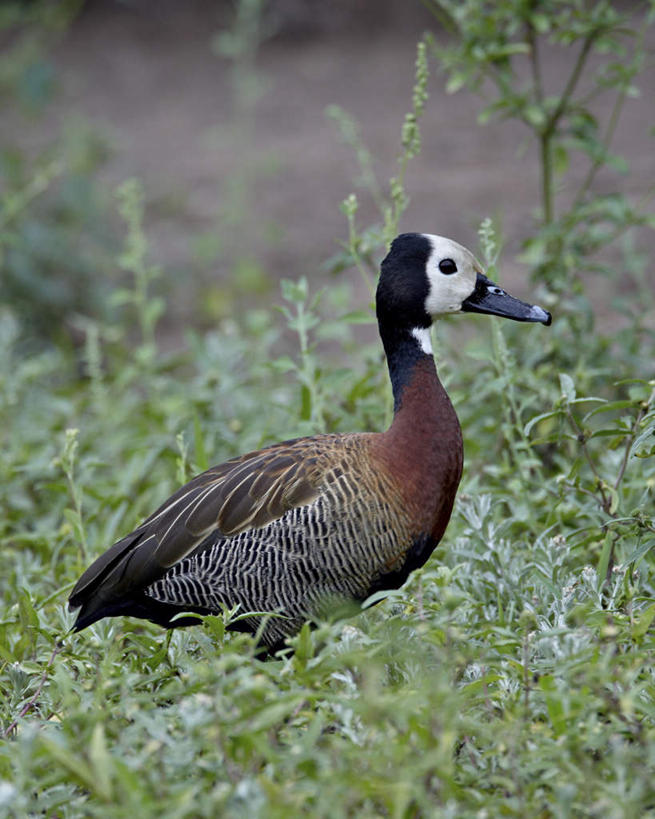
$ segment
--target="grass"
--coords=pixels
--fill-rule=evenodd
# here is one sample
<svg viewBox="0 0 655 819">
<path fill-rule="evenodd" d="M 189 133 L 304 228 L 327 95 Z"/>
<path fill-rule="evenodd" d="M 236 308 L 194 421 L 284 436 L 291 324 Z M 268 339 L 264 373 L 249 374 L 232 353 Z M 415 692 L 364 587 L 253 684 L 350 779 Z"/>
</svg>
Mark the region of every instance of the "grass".
<svg viewBox="0 0 655 819">
<path fill-rule="evenodd" d="M 653 384 L 644 380 L 615 388 L 609 381 L 608 367 L 585 370 L 584 385 L 620 389 L 626 397 L 611 405 L 577 395 L 574 377 L 552 371 L 558 344 L 567 342 L 567 329 L 557 317 L 551 330 L 476 318 L 474 339 L 463 346 L 450 321 L 438 328 L 440 370 L 463 420 L 468 460 L 455 515 L 441 548 L 404 588 L 358 616 L 301 632 L 292 653 L 267 663 L 255 659 L 252 639 L 224 631 L 230 613 L 169 635 L 148 624 L 119 619 L 99 623 L 79 635 L 65 635 L 73 620 L 65 607 L 66 592 L 88 561 L 139 520 L 192 472 L 264 442 L 311 431 L 383 428 L 388 410 L 388 387 L 378 344 L 364 345 L 352 339 L 349 286 L 341 284 L 314 298 L 305 282 L 284 284 L 284 313 L 255 311 L 204 336 L 190 336 L 186 353 L 166 356 L 148 331 L 134 339 L 135 313 L 146 305 L 135 269 L 135 297 L 123 292 L 124 324 L 89 332 L 83 349 L 21 354 L 19 328 L 3 314 L 1 355 L 3 452 L 2 598 L 6 601 L 0 627 L 3 744 L 0 748 L 0 808 L 6 816 L 122 816 L 138 812 L 169 817 L 220 815 L 415 816 L 419 815 L 636 816 L 654 810 L 653 636 L 652 500 L 655 470 L 652 454 Z M 327 335 L 347 369 L 336 368 L 317 341 Z M 299 336 L 298 349 L 281 350 L 285 322 Z"/>
<path fill-rule="evenodd" d="M 143 191 L 135 180 L 120 186 L 117 209 L 126 226 L 125 246 L 112 254 L 125 277 L 108 298 L 115 310 L 110 319 L 91 310 L 77 322 L 79 342 L 36 343 L 21 305 L 0 310 L 0 593 L 0 816 L 99 817 L 157 816 L 340 817 L 655 817 L 655 563 L 655 380 L 655 300 L 638 232 L 653 221 L 615 197 L 588 198 L 567 212 L 552 198 L 548 219 L 525 246 L 538 300 L 554 311 L 553 327 L 523 326 L 484 316 L 440 321 L 434 336 L 440 373 L 462 421 L 467 462 L 455 512 L 442 545 L 423 569 L 358 615 L 302 630 L 289 651 L 266 663 L 257 659 L 251 638 L 225 630 L 237 611 L 206 618 L 200 627 L 167 633 L 147 623 L 115 618 L 71 636 L 66 594 L 89 561 L 144 518 L 181 483 L 207 466 L 272 441 L 319 431 L 381 430 L 390 420 L 390 390 L 370 307 L 353 296 L 361 277 L 370 285 L 385 242 L 395 232 L 407 202 L 403 171 L 420 146 L 418 122 L 426 104 L 428 40 L 419 45 L 412 110 L 402 131 L 402 156 L 388 192 L 377 181 L 355 122 L 335 108 L 331 113 L 362 164 L 362 179 L 380 208 L 379 224 L 360 229 L 354 195 L 343 202 L 349 237 L 331 265 L 348 276 L 326 278 L 321 292 L 305 280 L 282 283 L 278 310 L 247 309 L 204 334 L 188 330 L 184 350 L 166 353 L 159 321 L 167 310 L 160 271 L 151 265 L 143 225 Z M 625 318 L 623 329 L 608 336 L 596 329 L 578 270 L 621 271 L 620 285 L 608 277 L 606 289 Z M 494 277 L 501 278 L 500 240 L 487 220 L 480 229 L 480 251 Z M 455 24 L 471 25 L 465 51 L 446 55 L 462 79 L 482 18 L 454 15 Z M 5 200 L 5 242 L 31 216 L 29 200 Z M 525 50 L 520 43 L 489 57 L 489 70 L 513 78 L 508 61 Z M 514 19 L 503 4 L 493 32 Z M 540 17 L 531 36 L 550 30 Z M 547 134 L 555 155 L 560 131 Z M 582 26 L 582 38 L 601 35 Z"/>
</svg>

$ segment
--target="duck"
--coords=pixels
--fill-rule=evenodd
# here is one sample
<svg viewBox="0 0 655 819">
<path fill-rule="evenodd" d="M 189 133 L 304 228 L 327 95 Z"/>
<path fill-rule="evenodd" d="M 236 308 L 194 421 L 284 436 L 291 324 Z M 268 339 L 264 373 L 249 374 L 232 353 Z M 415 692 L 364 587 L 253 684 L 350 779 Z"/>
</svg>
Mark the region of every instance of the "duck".
<svg viewBox="0 0 655 819">
<path fill-rule="evenodd" d="M 275 654 L 308 622 L 315 622 L 341 600 L 360 605 L 376 592 L 400 588 L 412 572 L 424 565 L 440 542 L 449 523 L 463 467 L 463 437 L 456 412 L 438 376 L 431 345 L 430 326 L 438 319 L 460 313 L 488 314 L 522 322 L 551 324 L 550 312 L 513 297 L 488 278 L 473 253 L 449 238 L 427 233 L 404 233 L 394 239 L 381 265 L 376 294 L 376 315 L 393 394 L 393 417 L 389 428 L 381 432 L 329 433 L 283 441 L 231 459 L 200 474 L 178 490 L 136 528 L 98 557 L 80 577 L 69 596 L 69 608 L 79 610 L 72 630 L 79 631 L 105 617 L 126 616 L 145 619 L 169 629 L 201 622 L 201 615 L 240 612 L 227 627 L 252 633 L 262 651 Z"/>
</svg>

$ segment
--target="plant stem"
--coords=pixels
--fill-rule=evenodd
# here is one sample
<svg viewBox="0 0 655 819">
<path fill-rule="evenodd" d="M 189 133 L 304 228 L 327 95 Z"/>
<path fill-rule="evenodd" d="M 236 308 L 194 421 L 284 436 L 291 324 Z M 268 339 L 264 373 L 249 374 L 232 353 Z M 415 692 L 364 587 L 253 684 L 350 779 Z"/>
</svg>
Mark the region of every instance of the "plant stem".
<svg viewBox="0 0 655 819">
<path fill-rule="evenodd" d="M 539 133 L 540 153 L 543 221 L 545 225 L 551 224 L 555 216 L 554 209 L 554 199 L 552 146 L 559 122 L 566 110 L 580 78 L 586 61 L 598 32 L 594 31 L 586 37 L 566 85 L 557 105 Z M 542 91 L 541 78 L 536 53 L 531 49 L 533 64 L 533 73 L 535 88 L 535 96 L 538 104 L 542 99 Z"/>
<path fill-rule="evenodd" d="M 608 514 L 610 514 L 611 500 L 607 495 L 603 487 L 604 481 L 592 459 L 587 446 L 585 434 L 575 418 L 570 408 L 567 405 L 566 412 L 567 416 L 581 446 L 585 458 L 597 482 L 600 495 L 600 504 L 602 509 Z"/>
<path fill-rule="evenodd" d="M 626 470 L 630 452 L 633 443 L 638 433 L 641 421 L 655 400 L 655 390 L 653 390 L 644 405 L 640 409 L 635 419 L 631 433 L 626 442 L 622 461 L 614 485 L 614 489 L 618 489 Z"/>
<path fill-rule="evenodd" d="M 536 101 L 541 105 L 543 101 L 543 86 L 541 74 L 541 69 L 539 61 L 538 42 L 536 32 L 531 21 L 527 21 L 526 30 L 527 38 L 530 50 L 530 59 L 533 81 L 534 93 Z"/>
<path fill-rule="evenodd" d="M 53 663 L 57 655 L 63 649 L 63 643 L 56 642 L 50 657 L 45 667 L 36 690 L 31 698 L 25 704 L 17 716 L 5 730 L 2 734 L 2 738 L 5 739 L 15 730 L 19 722 L 32 708 L 38 699 L 44 686 L 49 670 Z"/>
<path fill-rule="evenodd" d="M 540 144 L 540 157 L 541 177 L 542 199 L 542 212 L 544 225 L 548 225 L 552 223 L 554 216 L 553 187 L 552 146 L 552 133 L 544 133 L 539 136 Z"/>
<path fill-rule="evenodd" d="M 598 171 L 605 163 L 606 155 L 613 137 L 628 90 L 624 87 L 618 95 L 610 115 L 607 126 L 606 131 L 601 144 L 601 150 L 594 160 L 573 202 L 572 209 L 574 209 L 581 204 L 590 187 Z"/>
<path fill-rule="evenodd" d="M 544 128 L 545 132 L 554 132 L 560 119 L 564 113 L 574 92 L 583 70 L 586 61 L 594 41 L 600 32 L 595 30 L 586 37 L 558 104 L 548 119 Z"/>
</svg>

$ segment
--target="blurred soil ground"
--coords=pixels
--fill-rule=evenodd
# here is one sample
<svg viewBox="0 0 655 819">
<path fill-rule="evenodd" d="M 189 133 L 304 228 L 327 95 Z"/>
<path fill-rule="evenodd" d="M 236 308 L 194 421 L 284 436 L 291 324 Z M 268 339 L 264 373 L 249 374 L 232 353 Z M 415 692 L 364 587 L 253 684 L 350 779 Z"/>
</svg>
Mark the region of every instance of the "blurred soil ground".
<svg viewBox="0 0 655 819">
<path fill-rule="evenodd" d="M 188 295 L 196 291 L 198 237 L 221 233 L 216 224 L 229 225 L 229 254 L 218 251 L 210 267 L 219 282 L 231 275 L 239 249 L 272 277 L 307 275 L 316 282 L 327 275 L 321 265 L 338 250 L 337 240 L 346 236 L 346 223 L 338 205 L 355 187 L 358 170 L 352 150 L 340 141 L 336 127 L 325 115 L 326 106 L 337 104 L 356 117 L 382 183 L 395 173 L 403 119 L 410 105 L 416 42 L 427 27 L 443 38 L 420 3 L 386 2 L 373 14 L 374 0 L 335 4 L 331 15 L 323 3 L 290 3 L 275 35 L 261 45 L 255 70 L 266 91 L 254 108 L 251 131 L 234 95 L 231 63 L 212 51 L 212 39 L 234 19 L 230 7 L 222 3 L 139 3 L 95 2 L 87 6 L 56 51 L 55 60 L 63 85 L 50 122 L 53 127 L 77 115 L 86 118 L 108 139 L 111 154 L 101 173 L 112 186 L 133 175 L 143 178 L 148 195 L 148 230 L 155 256 L 184 286 L 179 289 L 182 311 L 193 308 Z M 530 229 L 539 188 L 536 148 L 520 124 L 494 121 L 484 127 L 476 124 L 481 99 L 466 91 L 449 96 L 432 63 L 431 94 L 422 128 L 422 154 L 411 163 L 406 180 L 411 202 L 401 229 L 443 233 L 475 248 L 477 224 L 488 214 L 499 218 L 507 240 L 503 281 L 512 285 L 520 296 L 529 297 L 529 287 L 520 281 L 526 269 L 513 260 Z M 630 160 L 629 176 L 607 173 L 598 180 L 597 190 L 627 189 L 635 199 L 644 196 L 653 183 L 652 88 L 642 85 L 642 96 L 627 102 L 613 148 Z M 547 55 L 546 85 L 560 87 L 575 54 L 553 51 Z M 369 196 L 362 194 L 360 224 L 366 225 L 377 217 Z M 234 197 L 245 204 L 246 212 L 229 224 Z M 575 173 L 583 175 L 588 165 L 579 157 Z M 653 70 L 644 78 L 652 85 Z"/>
</svg>

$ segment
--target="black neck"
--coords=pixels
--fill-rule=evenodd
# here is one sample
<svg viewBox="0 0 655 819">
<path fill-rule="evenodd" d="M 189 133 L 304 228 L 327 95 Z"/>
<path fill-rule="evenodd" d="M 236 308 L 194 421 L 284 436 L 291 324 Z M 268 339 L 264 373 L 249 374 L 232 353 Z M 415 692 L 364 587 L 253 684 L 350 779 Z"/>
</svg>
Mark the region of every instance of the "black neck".
<svg viewBox="0 0 655 819">
<path fill-rule="evenodd" d="M 413 335 L 411 328 L 394 326 L 385 326 L 383 322 L 379 322 L 380 334 L 385 351 L 394 400 L 394 415 L 401 408 L 404 390 L 411 382 L 417 364 L 430 362 L 436 376 L 436 368 L 432 354 L 426 353 L 422 349 L 418 339 Z"/>
</svg>

